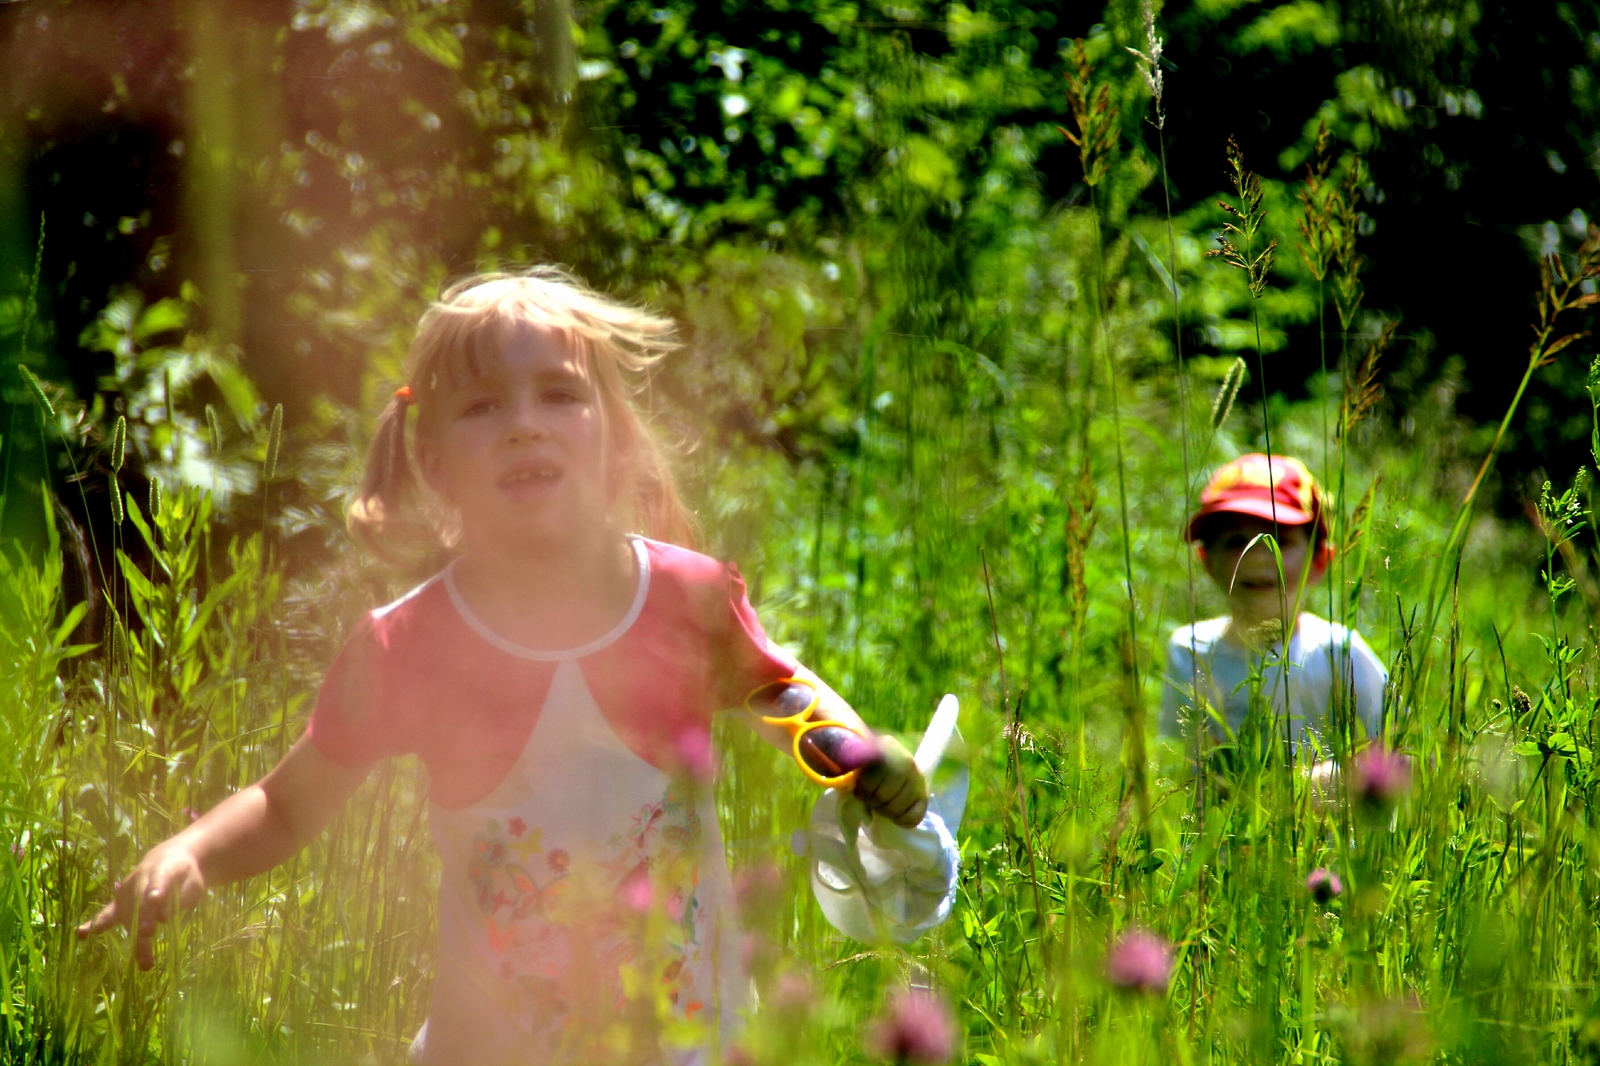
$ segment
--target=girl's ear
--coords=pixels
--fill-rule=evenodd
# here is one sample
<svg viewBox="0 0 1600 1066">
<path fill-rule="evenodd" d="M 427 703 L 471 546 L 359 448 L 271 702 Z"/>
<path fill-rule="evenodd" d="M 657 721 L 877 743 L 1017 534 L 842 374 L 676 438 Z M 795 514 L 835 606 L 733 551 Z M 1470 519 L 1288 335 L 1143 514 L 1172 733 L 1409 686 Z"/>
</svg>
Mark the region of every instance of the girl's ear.
<svg viewBox="0 0 1600 1066">
<path fill-rule="evenodd" d="M 613 420 L 610 412 L 602 401 L 602 415 L 606 423 L 603 435 L 607 448 L 604 473 L 607 504 L 615 505 L 619 492 L 633 479 L 629 475 L 636 458 L 637 441 L 626 423 L 621 420 Z"/>
<path fill-rule="evenodd" d="M 425 483 L 431 491 L 441 498 L 448 500 L 449 496 L 443 484 L 441 475 L 439 450 L 425 434 L 417 433 L 415 441 L 415 452 L 419 470 Z"/>
</svg>

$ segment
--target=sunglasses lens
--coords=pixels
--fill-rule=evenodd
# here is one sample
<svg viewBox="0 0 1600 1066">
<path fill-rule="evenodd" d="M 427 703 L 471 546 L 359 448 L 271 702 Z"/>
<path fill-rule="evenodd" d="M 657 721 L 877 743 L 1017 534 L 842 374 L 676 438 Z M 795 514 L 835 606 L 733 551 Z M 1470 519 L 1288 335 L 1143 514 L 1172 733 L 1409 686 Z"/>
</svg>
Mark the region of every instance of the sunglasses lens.
<svg viewBox="0 0 1600 1066">
<path fill-rule="evenodd" d="M 877 749 L 871 741 L 842 726 L 823 726 L 807 731 L 800 736 L 798 745 L 801 758 L 811 770 L 823 777 L 838 777 L 871 763 L 877 756 Z"/>
<path fill-rule="evenodd" d="M 769 710 L 772 717 L 791 717 L 806 711 L 817 693 L 812 687 L 803 683 L 790 681 L 779 681 L 767 684 L 756 690 L 750 697 L 750 705 L 757 710 Z"/>
</svg>

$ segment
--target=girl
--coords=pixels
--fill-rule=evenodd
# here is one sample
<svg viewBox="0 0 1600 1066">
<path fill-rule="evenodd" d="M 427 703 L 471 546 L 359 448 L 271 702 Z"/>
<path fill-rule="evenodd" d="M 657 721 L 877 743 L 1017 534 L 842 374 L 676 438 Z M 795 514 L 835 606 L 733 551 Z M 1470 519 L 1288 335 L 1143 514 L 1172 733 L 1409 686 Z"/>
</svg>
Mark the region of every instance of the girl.
<svg viewBox="0 0 1600 1066">
<path fill-rule="evenodd" d="M 677 1057 L 659 1034 L 690 1034 L 687 1059 L 700 1060 L 744 1000 L 729 880 L 709 790 L 711 714 L 758 690 L 787 711 L 817 695 L 822 715 L 871 736 L 847 704 L 763 635 L 737 570 L 685 548 L 690 525 L 662 456 L 629 400 L 652 365 L 674 347 L 671 322 L 607 299 L 553 268 L 485 275 L 454 284 L 422 318 L 402 386 L 380 416 L 363 484 L 349 512 L 352 532 L 391 559 L 409 536 L 425 530 L 455 556 L 440 574 L 364 618 L 328 672 L 304 736 L 264 780 L 232 796 L 145 856 L 80 936 L 123 925 L 133 932 L 139 965 L 152 966 L 155 926 L 218 885 L 279 865 L 319 833 L 381 758 L 417 753 L 429 771 L 431 837 L 443 861 L 438 910 L 439 959 L 429 1017 L 415 1049 L 425 1064 L 541 1063 L 586 1060 L 658 1062 Z M 918 823 L 928 789 L 904 747 L 880 737 L 854 788 L 867 805 L 908 826 Z M 626 1028 L 624 1012 L 644 1001 L 647 1026 Z M 754 723 L 787 748 L 787 735 Z M 662 540 L 624 533 L 640 527 Z"/>
</svg>

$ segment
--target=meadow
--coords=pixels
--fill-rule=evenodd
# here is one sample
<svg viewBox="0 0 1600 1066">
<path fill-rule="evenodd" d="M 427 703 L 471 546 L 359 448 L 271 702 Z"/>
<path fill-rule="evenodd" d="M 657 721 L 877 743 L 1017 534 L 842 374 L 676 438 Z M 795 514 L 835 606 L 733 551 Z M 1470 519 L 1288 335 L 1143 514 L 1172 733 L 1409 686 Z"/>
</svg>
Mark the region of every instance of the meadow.
<svg viewBox="0 0 1600 1066">
<path fill-rule="evenodd" d="M 1262 182 L 1233 144 L 1215 144 L 1224 206 L 1167 207 L 1161 128 L 1124 115 L 1160 116 L 1156 30 L 1137 21 L 1064 50 L 1051 74 L 1080 187 L 1055 204 L 1021 178 L 1039 152 L 1035 134 L 986 127 L 989 175 L 953 215 L 937 148 L 893 124 L 946 89 L 951 72 L 904 64 L 873 135 L 906 144 L 905 165 L 866 190 L 888 205 L 796 252 L 772 232 L 684 254 L 616 287 L 678 316 L 688 341 L 648 398 L 701 522 L 704 550 L 739 561 L 766 626 L 880 726 L 914 738 L 946 691 L 959 695 L 972 777 L 956 911 L 945 925 L 904 949 L 849 942 L 825 924 L 789 844 L 816 791 L 728 714 L 719 723 L 717 796 L 731 863 L 750 897 L 760 1009 L 725 1063 L 865 1063 L 886 1001 L 909 984 L 934 990 L 957 1019 L 948 1061 L 983 1064 L 1600 1063 L 1600 678 L 1596 678 L 1599 538 L 1590 516 L 1600 423 L 1590 456 L 1551 458 L 1568 479 L 1533 491 L 1496 477 L 1495 457 L 1526 414 L 1519 389 L 1497 424 L 1458 415 L 1459 374 L 1410 382 L 1393 321 L 1362 304 L 1363 158 L 1353 145 L 1311 132 L 1300 179 Z M 123 418 L 24 366 L 8 384 L 6 511 L 32 515 L 39 536 L 0 547 L 0 869 L 0 1058 L 9 1063 L 397 1063 L 424 1016 L 431 977 L 434 877 L 420 768 L 386 765 L 321 840 L 280 870 L 222 889 L 162 934 L 156 969 L 140 973 L 120 935 L 80 943 L 72 933 L 143 850 L 269 768 L 300 732 L 322 672 L 357 617 L 416 581 L 357 552 L 341 531 L 366 416 L 328 401 L 288 431 L 275 396 L 232 372 L 191 324 L 202 299 L 182 299 L 112 302 L 83 341 L 128 360 Z M 1169 632 L 1225 608 L 1180 534 L 1208 471 L 1260 448 L 1302 457 L 1328 488 L 1336 557 L 1327 582 L 1304 590 L 1307 608 L 1360 629 L 1391 671 L 1382 744 L 1409 759 L 1407 780 L 1370 796 L 1352 771 L 1325 800 L 1262 714 L 1234 739 L 1226 766 L 1155 730 Z M 1579 332 L 1600 271 L 1600 240 L 1576 224 L 1545 249 L 1538 289 L 1505 297 L 1533 309 L 1532 347 L 1502 353 L 1527 383 L 1552 365 L 1583 378 L 1600 412 L 1600 364 Z M 324 299 L 374 320 L 361 389 L 369 399 L 391 387 L 407 327 L 444 270 L 395 253 Z M 1147 934 L 1171 955 L 1158 980 L 1120 980 L 1107 958 Z M 76 494 L 113 514 L 112 544 L 88 544 L 60 499 Z M 25 447 L 66 471 L 47 485 L 11 476 L 10 451 Z M 15 301 L 23 353 L 41 341 L 31 292 Z M 1115 80 L 1103 71 L 1126 40 L 1144 54 Z M 1328 753 L 1354 766 L 1353 738 L 1334 736 Z M 1338 892 L 1313 892 L 1312 871 L 1336 874 Z M 208 373 L 218 390 L 172 400 Z"/>
</svg>

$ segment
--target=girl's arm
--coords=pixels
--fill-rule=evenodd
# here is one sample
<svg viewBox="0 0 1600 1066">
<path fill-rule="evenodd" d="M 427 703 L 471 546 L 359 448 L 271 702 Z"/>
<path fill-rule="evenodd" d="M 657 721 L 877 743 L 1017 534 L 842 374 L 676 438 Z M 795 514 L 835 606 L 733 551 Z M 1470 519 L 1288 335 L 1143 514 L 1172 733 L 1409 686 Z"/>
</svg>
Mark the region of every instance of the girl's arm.
<svg viewBox="0 0 1600 1066">
<path fill-rule="evenodd" d="M 927 808 L 929 793 L 927 784 L 911 753 L 893 737 L 875 737 L 880 757 L 860 769 L 853 793 L 870 808 L 882 813 L 901 826 L 914 827 L 920 823 Z M 800 665 L 794 677 L 815 684 L 819 699 L 814 718 L 837 721 L 868 737 L 874 737 L 873 732 L 848 703 L 810 670 Z M 791 742 L 786 731 L 752 718 L 751 725 L 767 742 L 787 753 L 791 750 Z"/>
<path fill-rule="evenodd" d="M 136 932 L 135 954 L 140 968 L 149 969 L 154 961 L 152 942 L 157 923 L 171 918 L 179 908 L 197 904 L 209 886 L 229 883 L 263 872 L 287 860 L 318 835 L 364 780 L 368 770 L 343 767 L 321 754 L 307 738 L 302 738 L 264 779 L 228 797 L 176 835 L 152 848 L 132 871 L 116 885 L 113 900 L 76 931 L 83 938 L 121 924 Z"/>
</svg>

